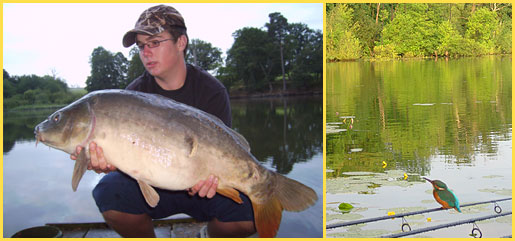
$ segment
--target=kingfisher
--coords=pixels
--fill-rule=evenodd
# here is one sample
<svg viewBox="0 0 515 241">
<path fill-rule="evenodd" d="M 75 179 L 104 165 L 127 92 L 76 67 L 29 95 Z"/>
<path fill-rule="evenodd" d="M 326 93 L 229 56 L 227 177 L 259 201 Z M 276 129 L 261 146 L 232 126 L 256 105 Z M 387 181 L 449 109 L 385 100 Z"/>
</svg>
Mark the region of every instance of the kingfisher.
<svg viewBox="0 0 515 241">
<path fill-rule="evenodd" d="M 435 199 L 438 203 L 442 205 L 442 208 L 447 209 L 453 208 L 459 212 L 461 213 L 461 209 L 460 208 L 458 199 L 452 191 L 450 191 L 445 183 L 439 180 L 431 180 L 427 178 L 423 177 L 426 180 L 432 184 L 434 189 L 433 190 L 433 195 Z"/>
</svg>

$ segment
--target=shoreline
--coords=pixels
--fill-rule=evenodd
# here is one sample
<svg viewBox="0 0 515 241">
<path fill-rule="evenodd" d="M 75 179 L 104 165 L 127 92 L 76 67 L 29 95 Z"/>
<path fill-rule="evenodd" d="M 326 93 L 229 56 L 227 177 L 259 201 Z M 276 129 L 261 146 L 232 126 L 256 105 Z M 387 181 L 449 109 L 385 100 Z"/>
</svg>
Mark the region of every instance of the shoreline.
<svg viewBox="0 0 515 241">
<path fill-rule="evenodd" d="M 354 59 L 350 59 L 334 60 L 326 59 L 326 63 L 330 63 L 351 62 L 366 61 L 370 62 L 391 61 L 402 61 L 423 60 L 434 59 L 438 60 L 439 59 L 452 60 L 466 58 L 477 58 L 495 56 L 510 56 L 513 54 L 511 53 L 507 53 L 503 54 L 492 54 L 476 56 L 447 56 L 443 55 L 439 56 L 425 56 L 403 57 L 387 58 L 385 57 L 381 58 L 367 57 Z"/>
<path fill-rule="evenodd" d="M 282 91 L 263 93 L 257 93 L 249 94 L 241 92 L 239 93 L 229 93 L 229 99 L 232 100 L 250 99 L 269 98 L 286 97 L 307 96 L 314 96 L 323 95 L 323 90 L 304 90 L 306 91 L 290 90 L 292 91 L 287 91 L 283 93 Z M 20 106 L 10 109 L 4 109 L 4 116 L 9 113 L 16 112 L 27 112 L 34 111 L 53 110 L 61 108 L 66 106 L 68 104 L 54 105 L 40 105 L 36 104 L 34 105 Z"/>
</svg>

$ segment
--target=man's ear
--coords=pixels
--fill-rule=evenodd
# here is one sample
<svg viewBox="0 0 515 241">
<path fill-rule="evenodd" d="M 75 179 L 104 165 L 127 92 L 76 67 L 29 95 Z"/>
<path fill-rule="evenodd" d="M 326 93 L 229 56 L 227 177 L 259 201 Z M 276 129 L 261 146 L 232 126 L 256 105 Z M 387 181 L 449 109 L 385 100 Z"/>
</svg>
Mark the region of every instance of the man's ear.
<svg viewBox="0 0 515 241">
<path fill-rule="evenodd" d="M 188 40 L 186 36 L 185 35 L 181 35 L 177 40 L 178 47 L 180 48 L 180 51 L 184 51 L 185 47 L 186 48 Z"/>
</svg>

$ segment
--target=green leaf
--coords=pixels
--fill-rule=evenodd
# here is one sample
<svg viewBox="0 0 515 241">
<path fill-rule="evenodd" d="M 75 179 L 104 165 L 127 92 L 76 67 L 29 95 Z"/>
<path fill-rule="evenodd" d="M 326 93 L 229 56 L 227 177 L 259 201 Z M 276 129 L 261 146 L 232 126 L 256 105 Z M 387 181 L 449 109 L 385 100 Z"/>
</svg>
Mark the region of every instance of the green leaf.
<svg viewBox="0 0 515 241">
<path fill-rule="evenodd" d="M 354 206 L 348 203 L 341 203 L 338 207 L 340 211 L 342 211 L 344 213 L 349 213 L 354 207 Z"/>
</svg>

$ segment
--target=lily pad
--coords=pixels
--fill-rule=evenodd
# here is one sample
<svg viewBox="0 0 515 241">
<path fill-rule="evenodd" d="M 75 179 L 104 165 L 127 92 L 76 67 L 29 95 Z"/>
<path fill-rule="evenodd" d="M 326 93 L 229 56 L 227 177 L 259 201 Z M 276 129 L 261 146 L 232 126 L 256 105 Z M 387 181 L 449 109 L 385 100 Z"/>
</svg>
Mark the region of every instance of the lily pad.
<svg viewBox="0 0 515 241">
<path fill-rule="evenodd" d="M 496 222 L 501 223 L 511 223 L 512 221 L 512 219 L 511 214 L 510 216 L 506 216 L 500 217 L 495 219 Z"/>
<path fill-rule="evenodd" d="M 400 170 L 389 170 L 383 173 L 361 172 L 346 172 L 342 173 L 343 177 L 327 179 L 326 184 L 326 189 L 328 193 L 349 193 L 370 194 L 374 194 L 374 190 L 383 186 L 392 186 L 405 187 L 412 186 L 414 182 L 416 182 L 418 176 L 415 174 L 410 174 L 413 178 L 413 182 L 404 180 L 404 171 Z"/>
<path fill-rule="evenodd" d="M 503 188 L 504 189 L 480 189 L 477 191 L 483 192 L 492 193 L 500 195 L 510 196 L 512 195 L 512 191 L 511 189 L 507 189 Z"/>
<path fill-rule="evenodd" d="M 490 175 L 488 176 L 484 176 L 481 178 L 499 178 L 504 176 L 498 175 Z"/>
<path fill-rule="evenodd" d="M 436 103 L 415 103 L 412 105 L 417 106 L 432 106 Z"/>
<path fill-rule="evenodd" d="M 339 232 L 332 233 L 328 233 L 326 234 L 328 238 L 375 238 L 391 233 L 387 230 L 375 229 L 365 229 L 365 230 L 358 226 L 354 225 L 342 230 L 338 230 Z"/>
<path fill-rule="evenodd" d="M 349 213 L 354 207 L 354 206 L 348 203 L 341 203 L 338 207 L 340 211 L 342 211 L 344 213 Z"/>
<path fill-rule="evenodd" d="M 354 148 L 350 149 L 350 152 L 359 152 L 363 151 L 363 148 Z"/>
</svg>

